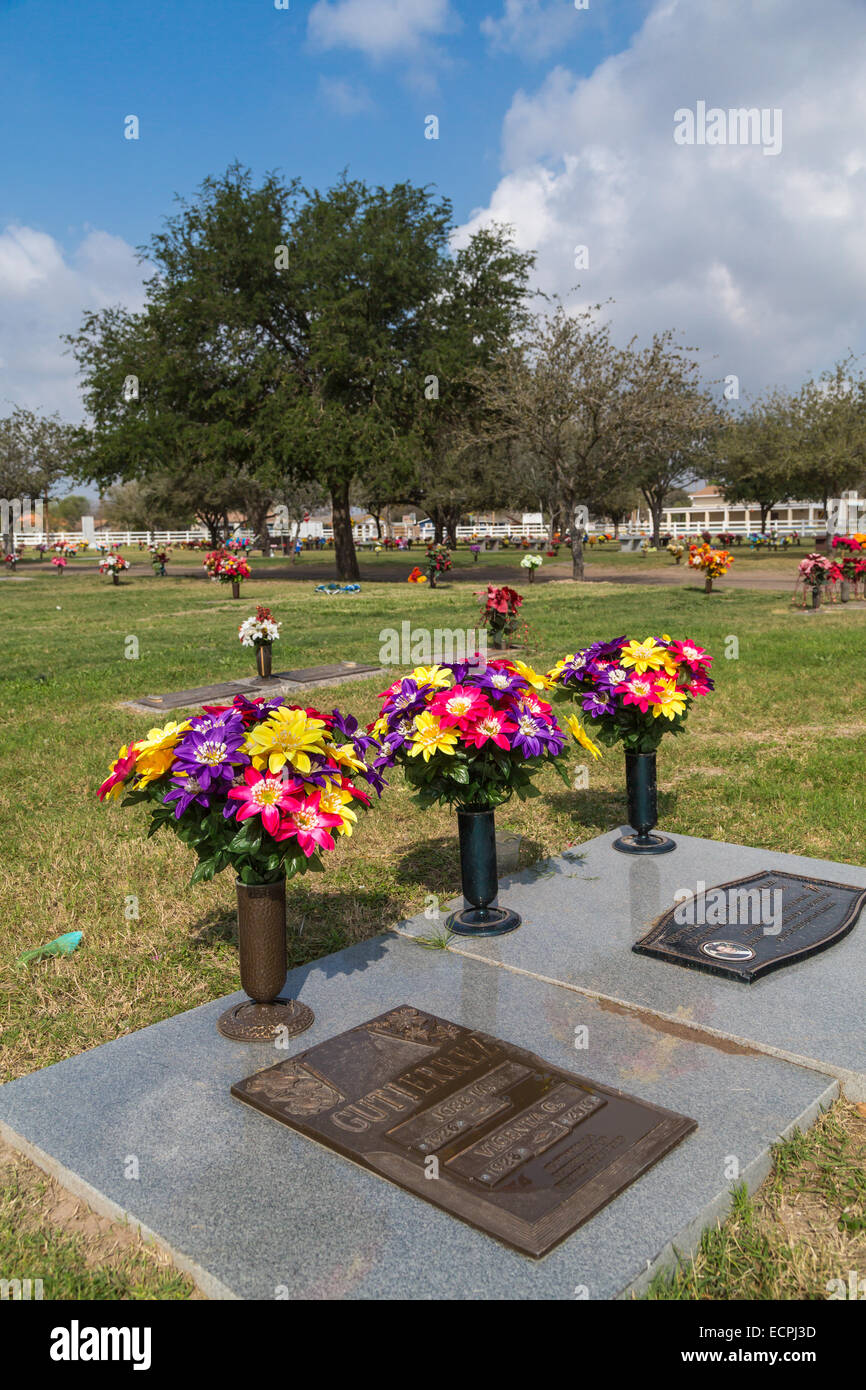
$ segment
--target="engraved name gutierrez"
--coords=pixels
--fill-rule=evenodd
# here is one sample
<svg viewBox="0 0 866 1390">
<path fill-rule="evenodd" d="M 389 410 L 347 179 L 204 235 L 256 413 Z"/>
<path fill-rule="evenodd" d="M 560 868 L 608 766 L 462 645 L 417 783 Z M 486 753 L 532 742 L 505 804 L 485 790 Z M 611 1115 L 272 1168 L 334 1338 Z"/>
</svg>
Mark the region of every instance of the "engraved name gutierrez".
<svg viewBox="0 0 866 1390">
<path fill-rule="evenodd" d="M 697 1127 L 692 1120 L 570 1073 L 519 1047 L 404 1004 L 235 1084 L 231 1093 L 267 1115 L 530 1256 L 544 1255 Z"/>
<path fill-rule="evenodd" d="M 389 1114 L 416 1108 L 419 1099 L 448 1085 L 457 1077 L 474 1068 L 484 1061 L 501 1055 L 501 1048 L 476 1034 L 471 1034 L 462 1043 L 439 1054 L 434 1061 L 419 1065 L 402 1074 L 393 1081 L 368 1093 L 358 1101 L 332 1114 L 331 1120 L 339 1128 L 353 1132 L 362 1132 L 378 1121 L 389 1118 Z"/>
</svg>

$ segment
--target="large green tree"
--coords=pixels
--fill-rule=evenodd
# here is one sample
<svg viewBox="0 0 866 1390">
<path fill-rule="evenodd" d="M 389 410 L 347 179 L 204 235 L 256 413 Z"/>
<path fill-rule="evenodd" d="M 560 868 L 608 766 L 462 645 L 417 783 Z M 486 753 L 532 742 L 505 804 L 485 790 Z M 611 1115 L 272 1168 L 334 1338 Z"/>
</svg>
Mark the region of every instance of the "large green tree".
<svg viewBox="0 0 866 1390">
<path fill-rule="evenodd" d="M 254 528 L 263 536 L 269 504 L 288 486 L 317 481 L 330 492 L 338 574 L 357 578 L 349 502 L 352 486 L 370 474 L 374 493 L 417 493 L 427 427 L 422 408 L 430 375 L 438 375 L 451 393 L 466 375 L 468 343 L 473 366 L 507 335 L 524 283 L 506 272 L 526 262 L 496 230 L 477 234 L 463 251 L 451 255 L 451 204 L 406 182 L 385 190 L 343 177 L 327 192 L 308 192 L 271 176 L 256 188 L 248 171 L 232 166 L 222 178 L 206 180 L 196 197 L 182 204 L 145 250 L 156 271 L 147 284 L 147 303 L 140 315 L 114 309 L 88 314 L 71 344 L 80 366 L 93 430 L 81 440 L 81 474 L 100 482 L 160 475 L 166 488 L 177 477 L 179 490 L 201 516 L 222 512 L 233 494 L 247 507 Z M 218 505 L 209 505 L 218 478 Z"/>
</svg>

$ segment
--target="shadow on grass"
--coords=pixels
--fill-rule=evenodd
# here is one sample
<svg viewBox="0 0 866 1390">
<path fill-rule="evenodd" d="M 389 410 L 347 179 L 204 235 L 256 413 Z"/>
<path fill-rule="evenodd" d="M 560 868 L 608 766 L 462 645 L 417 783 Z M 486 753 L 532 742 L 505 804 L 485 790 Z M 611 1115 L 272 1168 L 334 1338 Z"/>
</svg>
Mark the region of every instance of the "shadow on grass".
<svg viewBox="0 0 866 1390">
<path fill-rule="evenodd" d="M 582 827 L 594 834 L 599 834 L 616 829 L 628 823 L 627 799 L 624 786 L 622 791 L 613 791 L 551 792 L 547 794 L 546 801 L 559 812 L 572 815 Z M 659 790 L 658 795 L 658 820 L 662 821 L 675 813 L 678 797 L 676 792 Z"/>
<path fill-rule="evenodd" d="M 318 892 L 304 884 L 290 885 L 287 900 L 287 948 L 289 969 L 310 965 L 347 948 L 354 948 L 352 957 L 341 962 L 339 967 L 324 973 L 347 974 L 364 969 L 371 961 L 380 959 L 385 950 L 384 943 L 370 940 L 389 931 L 404 914 L 406 903 L 385 891 L 362 889 Z M 237 946 L 237 919 L 234 911 L 217 909 L 210 912 L 192 927 L 189 940 L 192 948 L 204 948 L 227 943 Z"/>
</svg>

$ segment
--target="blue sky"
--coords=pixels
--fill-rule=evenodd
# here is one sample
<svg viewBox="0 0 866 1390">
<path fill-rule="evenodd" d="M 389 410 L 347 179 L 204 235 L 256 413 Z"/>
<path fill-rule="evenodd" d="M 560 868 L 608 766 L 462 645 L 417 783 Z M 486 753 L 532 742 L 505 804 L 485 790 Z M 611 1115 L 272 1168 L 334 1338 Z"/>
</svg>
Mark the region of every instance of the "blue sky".
<svg viewBox="0 0 866 1390">
<path fill-rule="evenodd" d="M 142 270 L 134 257 L 181 195 L 237 159 L 259 175 L 272 168 L 321 188 L 345 169 L 371 183 L 430 182 L 453 201 L 458 241 L 487 220 L 510 223 L 520 246 L 537 252 L 535 285 L 575 309 L 605 302 L 618 341 L 671 327 L 698 349 L 708 382 L 735 378 L 741 398 L 821 372 L 847 353 L 866 351 L 866 0 L 589 0 L 582 10 L 571 0 L 291 0 L 287 11 L 265 0 L 0 0 L 0 413 L 12 401 L 81 418 L 75 371 L 59 335 L 76 330 L 85 309 L 142 302 Z M 777 139 L 678 139 L 679 114 L 747 108 L 772 123 Z M 439 117 L 439 140 L 424 139 L 425 116 Z M 124 118 L 139 118 L 140 139 L 124 140 Z"/>
<path fill-rule="evenodd" d="M 442 33 L 424 36 L 417 54 L 398 50 L 376 56 L 345 46 L 325 46 L 307 33 L 314 4 L 293 0 L 288 11 L 274 9 L 273 0 L 152 0 L 121 5 L 115 0 L 24 0 L 0 2 L 3 178 L 0 187 L 0 224 L 19 223 L 44 230 L 70 250 L 89 227 L 103 228 L 137 246 L 158 226 L 177 192 L 190 193 L 206 174 L 221 171 L 235 158 L 259 172 L 274 168 L 318 187 L 332 182 L 343 167 L 369 182 L 431 181 L 452 199 L 459 221 L 487 199 L 498 178 L 502 121 L 516 89 L 543 77 L 545 59 L 495 46 L 480 30 L 484 18 L 498 14 L 498 0 L 455 5 Z M 589 73 L 606 55 L 625 45 L 646 7 L 629 1 L 582 12 L 565 0 L 558 7 L 567 21 L 557 52 L 574 70 Z M 424 117 L 433 112 L 441 120 L 439 141 L 424 139 Z M 140 139 L 123 138 L 123 120 L 130 113 L 140 117 Z"/>
</svg>

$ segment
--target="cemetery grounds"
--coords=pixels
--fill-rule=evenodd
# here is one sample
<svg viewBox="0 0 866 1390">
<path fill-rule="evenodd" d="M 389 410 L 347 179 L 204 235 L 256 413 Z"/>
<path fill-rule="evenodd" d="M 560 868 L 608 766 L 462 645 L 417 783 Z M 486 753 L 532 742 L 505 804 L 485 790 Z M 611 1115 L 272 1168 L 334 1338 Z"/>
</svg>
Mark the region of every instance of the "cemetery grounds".
<svg viewBox="0 0 866 1390">
<path fill-rule="evenodd" d="M 665 555 L 624 556 L 613 550 L 587 552 L 587 576 L 614 569 L 614 577 L 583 585 L 570 581 L 567 552 L 545 563 L 531 588 L 514 549 L 473 559 L 464 547 L 437 590 L 378 580 L 407 572 L 424 551 L 362 553 L 362 593 L 328 598 L 313 591 L 333 574 L 333 552 L 303 553 L 299 567 L 316 566 L 321 578 L 290 578 L 290 559 L 255 557 L 239 603 L 195 574 L 202 557 L 177 550 L 164 580 L 152 577 L 147 555 L 125 549 L 133 567 L 116 587 L 98 576 L 93 556 L 73 560 L 62 577 L 30 560 L 3 584 L 0 806 L 4 825 L 0 880 L 0 1079 L 8 1081 L 237 989 L 234 890 L 229 874 L 190 890 L 188 853 L 170 836 L 145 840 L 145 810 L 130 835 L 129 813 L 100 805 L 95 793 L 119 747 L 162 720 L 123 707 L 134 698 L 254 674 L 252 655 L 237 642 L 237 624 L 261 602 L 283 623 L 274 670 L 378 659 L 382 632 L 408 619 L 415 629 L 467 629 L 478 625 L 477 589 L 503 570 L 526 597 L 530 661 L 539 669 L 596 638 L 664 632 L 693 639 L 714 654 L 715 695 L 694 708 L 683 738 L 663 740 L 659 758 L 660 818 L 664 830 L 858 864 L 866 862 L 862 784 L 866 742 L 866 684 L 863 679 L 866 602 L 806 614 L 789 603 L 799 551 L 734 554 L 738 565 L 706 600 L 700 579 Z M 754 1198 L 740 1193 L 724 1226 L 705 1235 L 697 1258 L 672 1278 L 657 1278 L 649 1297 L 691 1299 L 825 1298 L 827 1281 L 841 1269 L 866 1275 L 866 1106 L 839 1101 L 811 1130 L 778 1147 L 775 1172 Z M 420 816 L 398 770 L 375 818 L 329 858 L 328 872 L 288 883 L 289 967 L 347 947 L 458 891 L 459 873 L 453 816 L 435 809 Z M 37 1260 L 56 1298 L 155 1299 L 200 1297 L 167 1258 L 70 1197 L 27 1161 L 0 1144 L 0 1270 Z M 622 752 L 608 749 L 591 771 L 588 789 L 568 792 L 551 772 L 538 778 L 542 796 L 499 812 L 498 829 L 521 834 L 521 865 L 533 864 L 625 821 Z M 380 678 L 309 696 L 323 710 L 337 703 L 367 723 L 377 713 Z M 15 967 L 21 952 L 74 929 L 84 933 L 76 954 Z M 765 588 L 738 587 L 754 570 Z"/>
</svg>

